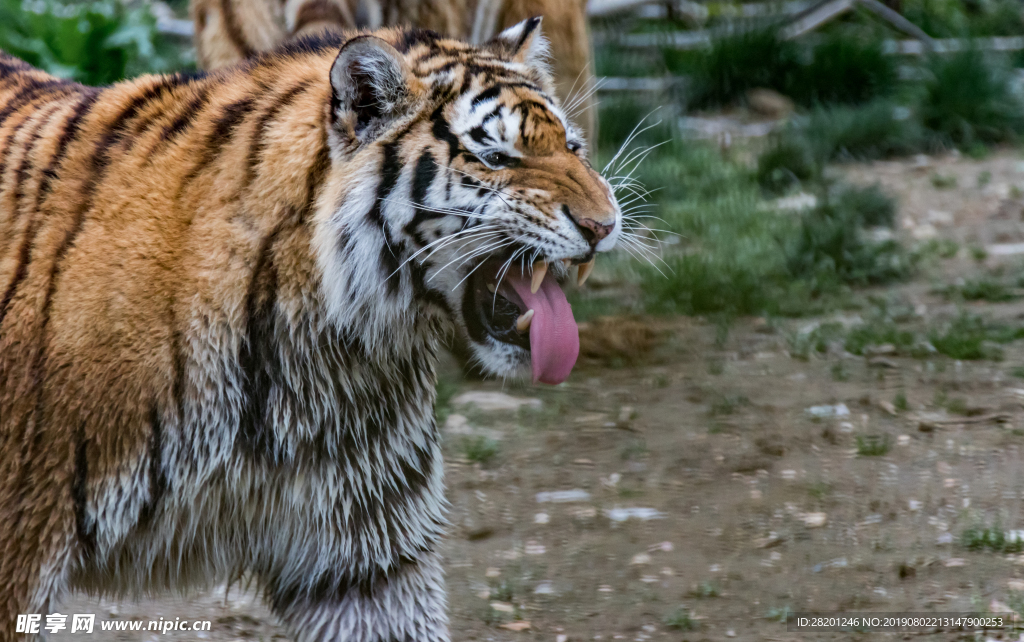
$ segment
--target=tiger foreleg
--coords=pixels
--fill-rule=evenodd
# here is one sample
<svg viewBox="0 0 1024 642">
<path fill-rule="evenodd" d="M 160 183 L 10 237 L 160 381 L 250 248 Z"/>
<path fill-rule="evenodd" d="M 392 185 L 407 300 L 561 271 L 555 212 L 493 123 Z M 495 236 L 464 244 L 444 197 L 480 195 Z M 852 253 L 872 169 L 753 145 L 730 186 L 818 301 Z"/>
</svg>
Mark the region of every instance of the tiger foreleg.
<svg viewBox="0 0 1024 642">
<path fill-rule="evenodd" d="M 437 554 L 428 553 L 416 560 L 405 562 L 392 573 L 339 593 L 305 596 L 287 600 L 271 595 L 274 609 L 297 642 L 450 642 L 443 572 Z"/>
</svg>

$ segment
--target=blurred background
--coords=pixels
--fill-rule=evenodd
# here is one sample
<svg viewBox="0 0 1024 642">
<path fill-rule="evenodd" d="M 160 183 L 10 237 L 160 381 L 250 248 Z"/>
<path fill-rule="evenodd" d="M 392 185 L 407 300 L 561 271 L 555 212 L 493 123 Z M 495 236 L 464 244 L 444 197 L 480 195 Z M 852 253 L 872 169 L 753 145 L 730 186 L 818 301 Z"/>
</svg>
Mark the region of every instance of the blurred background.
<svg viewBox="0 0 1024 642">
<path fill-rule="evenodd" d="M 582 358 L 569 382 L 553 389 L 473 380 L 452 360 L 442 367 L 437 413 L 445 438 L 452 525 L 445 547 L 455 640 L 818 640 L 886 637 L 880 633 L 787 633 L 785 619 L 796 611 L 1024 612 L 1024 218 L 1024 5 L 1018 0 L 845 0 L 770 2 L 590 0 L 599 124 L 591 154 L 619 187 L 633 234 L 570 299 L 581 328 Z M 50 72 L 92 84 L 195 66 L 186 2 L 0 0 L 0 47 Z M 265 610 L 244 589 L 220 587 L 184 602 L 171 598 L 134 604 L 75 598 L 112 618 L 210 614 L 213 639 L 284 639 Z M 933 633 L 928 639 L 1019 640 L 1021 631 Z"/>
</svg>

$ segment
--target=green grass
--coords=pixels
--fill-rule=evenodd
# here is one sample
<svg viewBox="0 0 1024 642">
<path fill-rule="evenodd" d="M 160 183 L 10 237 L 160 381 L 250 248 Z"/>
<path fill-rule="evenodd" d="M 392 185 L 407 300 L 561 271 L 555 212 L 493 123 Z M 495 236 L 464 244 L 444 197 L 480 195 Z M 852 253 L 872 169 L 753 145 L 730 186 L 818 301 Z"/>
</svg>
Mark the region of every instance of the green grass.
<svg viewBox="0 0 1024 642">
<path fill-rule="evenodd" d="M 1018 293 L 1001 281 L 987 277 L 967 281 L 962 285 L 957 286 L 952 285 L 942 289 L 941 291 L 945 297 L 951 300 L 1001 302 L 1013 301 L 1021 297 Z"/>
<path fill-rule="evenodd" d="M 757 88 L 772 89 L 805 106 L 824 104 L 860 104 L 895 91 L 898 78 L 894 58 L 883 54 L 880 39 L 861 38 L 859 34 L 842 31 L 831 32 L 817 45 L 809 49 L 802 43 L 780 39 L 773 25 L 761 25 L 752 27 L 736 27 L 714 41 L 707 50 L 682 52 L 671 50 L 664 51 L 664 65 L 668 71 L 691 78 L 688 90 L 689 107 L 698 109 L 728 105 L 743 101 L 747 91 Z M 613 69 L 623 66 L 630 59 L 628 55 L 607 67 Z M 651 70 L 657 70 L 659 65 L 651 64 Z"/>
<path fill-rule="evenodd" d="M 692 597 L 701 599 L 714 598 L 719 597 L 721 593 L 717 585 L 709 581 L 703 581 L 689 593 Z"/>
<path fill-rule="evenodd" d="M 898 80 L 897 67 L 895 57 L 884 55 L 880 39 L 861 37 L 857 34 L 835 30 L 813 49 L 810 63 L 801 67 L 792 86 L 786 88 L 787 94 L 797 102 L 804 105 L 835 104 L 861 104 L 895 92 Z"/>
<path fill-rule="evenodd" d="M 496 440 L 483 436 L 465 437 L 461 443 L 461 451 L 464 457 L 469 461 L 473 463 L 478 463 L 483 466 L 491 465 L 500 453 L 500 445 Z"/>
<path fill-rule="evenodd" d="M 891 437 L 887 434 L 883 435 L 870 435 L 864 436 L 858 435 L 856 438 L 857 454 L 864 457 L 879 456 L 885 456 L 892 448 Z"/>
<path fill-rule="evenodd" d="M 679 631 L 693 631 L 699 629 L 699 623 L 693 616 L 692 611 L 683 607 L 679 607 L 664 617 L 663 622 L 667 628 Z"/>
<path fill-rule="evenodd" d="M 670 49 L 664 53 L 666 66 L 674 73 L 689 76 L 691 81 L 688 93 L 690 109 L 727 105 L 742 99 L 746 91 L 755 88 L 769 88 L 785 93 L 796 84 L 801 69 L 800 60 L 801 51 L 798 44 L 780 39 L 773 28 L 736 28 L 724 36 L 714 40 L 710 48 L 697 52 L 678 52 Z"/>
<path fill-rule="evenodd" d="M 982 317 L 970 314 L 965 312 L 952 321 L 943 324 L 929 333 L 929 340 L 939 353 L 960 360 L 1002 359 L 1002 352 L 998 344 L 1005 344 L 1024 337 L 1024 328 L 1011 326 L 1004 324 L 990 321 Z"/>
<path fill-rule="evenodd" d="M 974 526 L 965 530 L 961 537 L 961 545 L 965 548 L 972 551 L 982 551 L 987 550 L 998 553 L 1020 553 L 1024 548 L 1024 542 L 1018 539 L 1007 539 L 1005 533 L 998 523 L 994 526 Z"/>
<path fill-rule="evenodd" d="M 1021 103 L 1011 92 L 1006 74 L 997 66 L 987 60 L 981 51 L 969 49 L 949 56 L 936 56 L 930 59 L 927 66 L 929 75 L 925 83 L 920 106 L 921 122 L 944 142 L 966 148 L 981 144 L 997 143 L 1015 140 L 1024 129 L 1024 114 Z"/>
<path fill-rule="evenodd" d="M 907 411 L 909 408 L 909 404 L 905 392 L 901 391 L 896 394 L 894 398 L 893 405 L 897 410 L 902 411 Z"/>
</svg>

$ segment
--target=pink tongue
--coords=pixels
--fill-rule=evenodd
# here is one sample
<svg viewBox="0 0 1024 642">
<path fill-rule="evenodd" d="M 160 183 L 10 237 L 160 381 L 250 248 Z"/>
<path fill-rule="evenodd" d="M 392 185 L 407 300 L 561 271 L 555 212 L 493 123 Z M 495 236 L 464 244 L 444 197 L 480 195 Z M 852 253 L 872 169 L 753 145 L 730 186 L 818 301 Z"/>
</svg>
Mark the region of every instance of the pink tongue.
<svg viewBox="0 0 1024 642">
<path fill-rule="evenodd" d="M 530 336 L 533 380 L 549 384 L 559 384 L 568 377 L 577 359 L 579 352 L 579 339 L 578 328 L 565 295 L 553 277 L 545 277 L 536 293 L 530 292 L 531 280 L 523 276 L 510 276 L 508 280 L 527 308 L 535 311 L 530 328 Z"/>
</svg>

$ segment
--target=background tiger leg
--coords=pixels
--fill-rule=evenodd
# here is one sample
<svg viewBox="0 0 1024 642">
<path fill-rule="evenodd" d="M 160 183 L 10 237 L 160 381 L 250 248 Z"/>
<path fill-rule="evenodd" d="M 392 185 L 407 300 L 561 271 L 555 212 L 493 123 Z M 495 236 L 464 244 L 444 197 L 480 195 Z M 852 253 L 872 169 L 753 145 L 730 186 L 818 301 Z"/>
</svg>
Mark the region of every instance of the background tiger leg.
<svg viewBox="0 0 1024 642">
<path fill-rule="evenodd" d="M 296 642 L 450 642 L 443 573 L 437 554 L 429 553 L 416 560 L 404 563 L 392 574 L 368 584 L 353 587 L 343 593 L 310 597 L 286 598 L 287 588 L 268 586 L 273 609 L 282 620 Z"/>
</svg>

